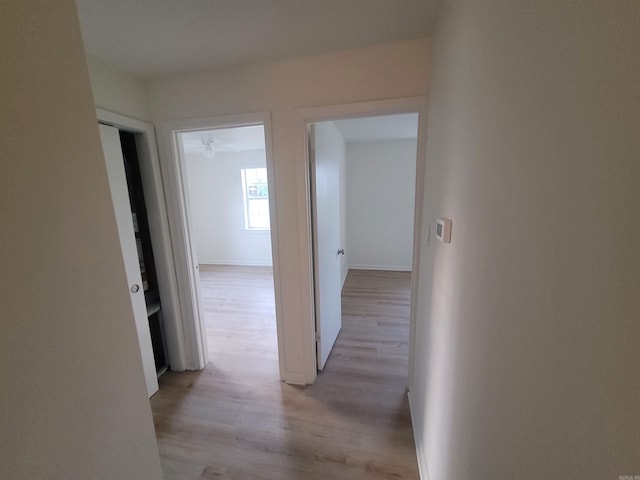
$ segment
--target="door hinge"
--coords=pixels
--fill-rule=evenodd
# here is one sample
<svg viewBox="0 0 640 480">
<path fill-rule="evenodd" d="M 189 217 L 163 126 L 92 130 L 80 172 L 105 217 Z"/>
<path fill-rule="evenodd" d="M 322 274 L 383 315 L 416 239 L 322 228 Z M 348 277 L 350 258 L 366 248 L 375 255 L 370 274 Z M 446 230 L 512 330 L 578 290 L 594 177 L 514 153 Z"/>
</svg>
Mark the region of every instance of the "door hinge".
<svg viewBox="0 0 640 480">
<path fill-rule="evenodd" d="M 320 341 L 320 333 L 316 331 L 314 337 L 315 337 L 315 341 L 318 342 Z"/>
</svg>

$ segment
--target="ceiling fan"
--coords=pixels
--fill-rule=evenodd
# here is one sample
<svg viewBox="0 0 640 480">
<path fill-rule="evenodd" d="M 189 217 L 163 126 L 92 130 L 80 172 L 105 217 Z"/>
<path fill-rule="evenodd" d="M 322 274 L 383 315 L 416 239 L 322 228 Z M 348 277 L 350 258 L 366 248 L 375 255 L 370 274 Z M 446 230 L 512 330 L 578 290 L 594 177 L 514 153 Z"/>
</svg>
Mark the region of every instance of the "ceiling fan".
<svg viewBox="0 0 640 480">
<path fill-rule="evenodd" d="M 184 147 L 190 152 L 194 153 L 199 152 L 203 154 L 206 158 L 214 158 L 218 152 L 238 152 L 242 150 L 242 146 L 236 142 L 225 142 L 219 138 L 209 135 L 200 135 L 189 133 L 183 136 Z"/>
<path fill-rule="evenodd" d="M 203 138 L 201 141 L 202 144 L 201 149 L 203 155 L 208 158 L 214 158 L 217 152 L 239 152 L 240 148 L 236 145 L 229 143 L 218 143 L 215 139 Z"/>
</svg>

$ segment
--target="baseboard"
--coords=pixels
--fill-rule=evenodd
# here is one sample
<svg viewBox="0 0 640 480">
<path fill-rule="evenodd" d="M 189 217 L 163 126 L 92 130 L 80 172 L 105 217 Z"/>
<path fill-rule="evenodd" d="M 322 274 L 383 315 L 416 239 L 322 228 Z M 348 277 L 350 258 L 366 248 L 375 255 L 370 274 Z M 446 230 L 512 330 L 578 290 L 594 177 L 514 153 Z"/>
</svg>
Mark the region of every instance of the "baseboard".
<svg viewBox="0 0 640 480">
<path fill-rule="evenodd" d="M 284 383 L 294 385 L 298 385 L 302 386 L 310 384 L 308 377 L 303 373 L 291 372 L 285 372 L 281 379 Z"/>
<path fill-rule="evenodd" d="M 267 262 L 248 262 L 226 261 L 217 261 L 203 260 L 199 260 L 198 263 L 202 265 L 213 265 L 236 266 L 266 266 L 271 267 L 273 263 Z"/>
<path fill-rule="evenodd" d="M 429 480 L 427 465 L 423 445 L 422 435 L 416 427 L 416 421 L 417 419 L 413 405 L 412 394 L 411 389 L 407 393 L 412 424 L 412 428 L 414 436 L 414 440 L 416 451 L 420 480 Z"/>
<path fill-rule="evenodd" d="M 372 270 L 395 271 L 406 271 L 411 272 L 412 268 L 411 266 L 407 267 L 408 266 L 391 266 L 369 265 L 350 265 L 349 268 L 356 270 Z"/>
</svg>

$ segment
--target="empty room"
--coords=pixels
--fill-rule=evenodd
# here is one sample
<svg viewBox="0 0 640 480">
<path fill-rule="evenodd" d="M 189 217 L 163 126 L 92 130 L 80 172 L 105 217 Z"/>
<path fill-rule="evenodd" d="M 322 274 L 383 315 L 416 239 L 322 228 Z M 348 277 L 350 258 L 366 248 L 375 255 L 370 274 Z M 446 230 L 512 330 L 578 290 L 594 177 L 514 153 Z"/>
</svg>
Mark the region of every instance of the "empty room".
<svg viewBox="0 0 640 480">
<path fill-rule="evenodd" d="M 313 227 L 318 369 L 323 370 L 328 359 L 339 357 L 346 359 L 372 353 L 371 360 L 381 370 L 392 368 L 394 353 L 398 354 L 397 379 L 405 388 L 408 383 L 409 311 L 411 303 L 411 274 L 413 259 L 414 220 L 418 114 L 408 114 L 346 119 L 309 124 L 311 199 Z M 378 355 L 385 344 L 388 348 L 389 358 L 380 362 L 384 355 Z M 367 340 L 381 342 L 369 346 Z"/>
</svg>

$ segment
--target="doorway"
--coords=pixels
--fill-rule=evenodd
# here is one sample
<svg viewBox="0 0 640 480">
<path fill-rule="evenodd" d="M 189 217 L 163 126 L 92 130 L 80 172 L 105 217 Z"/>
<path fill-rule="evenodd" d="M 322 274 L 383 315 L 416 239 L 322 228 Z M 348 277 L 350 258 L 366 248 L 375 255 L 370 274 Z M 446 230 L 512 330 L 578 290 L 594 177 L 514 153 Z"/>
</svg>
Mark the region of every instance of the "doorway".
<svg viewBox="0 0 640 480">
<path fill-rule="evenodd" d="M 230 301 L 228 294 L 250 294 L 262 289 L 248 287 L 241 292 L 238 286 L 251 284 L 251 278 L 266 275 L 270 293 L 271 311 L 275 311 L 275 325 L 269 326 L 277 341 L 272 343 L 278 371 L 282 371 L 282 333 L 280 323 L 279 271 L 277 257 L 275 193 L 268 188 L 273 182 L 273 168 L 270 117 L 268 113 L 189 119 L 164 123 L 163 130 L 167 154 L 164 158 L 163 173 L 169 196 L 168 211 L 172 224 L 172 242 L 174 246 L 176 272 L 181 281 L 179 286 L 184 329 L 183 350 L 189 358 L 188 370 L 202 370 L 210 359 L 207 338 L 215 340 L 229 334 L 221 324 L 213 325 L 210 320 L 232 314 L 228 308 L 219 308 L 222 303 L 248 306 L 257 299 Z M 249 275 L 240 281 L 241 271 Z M 208 290 L 203 292 L 202 284 L 206 284 Z M 216 297 L 222 291 L 224 298 Z M 227 285 L 226 294 L 221 287 Z M 246 350 L 246 342 L 240 349 Z"/>
<path fill-rule="evenodd" d="M 429 236 L 428 225 L 424 225 L 424 232 L 422 219 L 424 190 L 426 138 L 426 97 L 408 97 L 405 98 L 297 109 L 295 113 L 298 128 L 296 136 L 296 153 L 299 160 L 298 178 L 309 185 L 312 172 L 309 161 L 309 125 L 313 123 L 369 117 L 411 113 L 418 114 L 418 128 L 415 171 L 415 198 L 413 222 L 412 261 L 412 270 L 410 291 L 409 364 L 409 379 L 413 368 L 415 317 L 420 269 L 416 259 L 420 258 L 420 249 L 423 238 L 428 241 Z M 304 258 L 309 258 L 309 264 L 303 263 L 300 269 L 304 279 L 308 279 L 308 288 L 305 292 L 304 302 L 311 307 L 303 324 L 303 337 L 313 339 L 305 347 L 310 352 L 316 352 L 316 342 L 315 338 L 316 326 L 313 233 L 311 226 L 313 222 L 311 200 L 312 196 L 311 187 L 301 193 L 300 200 L 306 202 L 308 209 L 306 214 L 307 228 L 300 231 L 300 243 L 306 246 Z M 316 355 L 308 355 L 309 363 L 305 364 L 305 383 L 313 383 L 318 373 Z"/>
<path fill-rule="evenodd" d="M 414 218 L 418 124 L 418 112 L 317 122 L 308 125 L 311 208 L 313 236 L 315 313 L 316 317 L 317 367 L 322 371 L 335 345 L 341 359 L 352 356 L 348 349 L 366 351 L 373 358 L 385 350 L 382 360 L 404 363 L 404 375 L 408 374 L 408 359 L 411 274 L 413 259 Z"/>
<path fill-rule="evenodd" d="M 265 369 L 277 378 L 277 343 L 269 200 L 269 182 L 267 172 L 265 129 L 263 124 L 180 131 L 176 134 L 180 161 L 185 167 L 184 187 L 187 201 L 192 249 L 197 270 L 198 291 L 209 361 L 217 370 L 239 379 Z"/>
<path fill-rule="evenodd" d="M 297 125 L 293 133 L 297 161 L 295 171 L 282 174 L 295 176 L 297 188 L 296 195 L 298 202 L 298 239 L 278 242 L 278 224 L 275 195 L 278 189 L 269 192 L 269 197 L 276 319 L 280 378 L 287 383 L 312 384 L 317 376 L 314 300 L 313 259 L 309 182 L 308 145 L 307 124 L 324 121 L 417 112 L 419 116 L 417 159 L 416 163 L 413 256 L 410 309 L 411 331 L 415 329 L 416 292 L 419 270 L 416 260 L 419 256 L 422 232 L 422 206 L 425 166 L 426 124 L 426 97 L 410 97 L 406 98 L 321 107 L 314 107 L 294 110 L 293 115 Z M 178 332 L 180 349 L 184 363 L 184 369 L 200 370 L 207 364 L 206 327 L 200 313 L 200 300 L 197 286 L 199 271 L 194 259 L 191 226 L 184 183 L 187 174 L 178 152 L 178 132 L 263 124 L 265 129 L 268 184 L 274 185 L 271 139 L 271 114 L 259 113 L 168 121 L 162 125 L 165 154 L 161 157 L 163 178 L 167 197 L 167 210 L 171 225 L 171 241 L 179 295 L 182 330 Z M 299 246 L 294 253 L 300 261 L 296 263 L 302 288 L 296 301 L 302 306 L 302 314 L 296 319 L 288 321 L 286 335 L 284 329 L 279 256 L 292 253 L 278 250 L 293 243 Z M 413 335 L 410 335 L 409 350 L 413 351 Z M 298 356 L 294 371 L 290 360 Z M 292 280 L 294 272 L 287 271 L 287 280 Z M 409 368 L 411 372 L 413 356 L 409 354 Z M 285 351 L 295 353 L 285 355 Z"/>
<path fill-rule="evenodd" d="M 158 377 L 167 371 L 169 364 L 165 330 L 162 307 L 163 300 L 160 295 L 159 284 L 154 253 L 154 247 L 151 236 L 149 222 L 149 214 L 144 196 L 144 191 L 140 167 L 140 161 L 134 132 L 119 131 L 120 140 L 124 163 L 124 167 L 132 219 L 133 228 L 141 280 L 140 288 L 143 292 L 150 335 L 156 373 Z"/>
<path fill-rule="evenodd" d="M 165 201 L 165 192 L 162 182 L 153 126 L 147 123 L 97 108 L 97 113 L 114 207 L 132 303 L 147 390 L 150 397 L 158 389 L 157 376 L 169 367 L 178 371 L 184 368 L 176 340 L 180 331 L 178 324 L 176 279 L 173 273 L 173 255 L 170 243 Z M 126 167 L 137 178 L 127 186 Z M 132 207 L 137 205 L 135 216 L 132 214 Z M 124 158 L 123 152 L 128 158 L 128 168 Z M 153 281 L 149 281 L 149 273 L 153 273 Z M 129 196 L 135 190 L 134 198 Z"/>
</svg>

